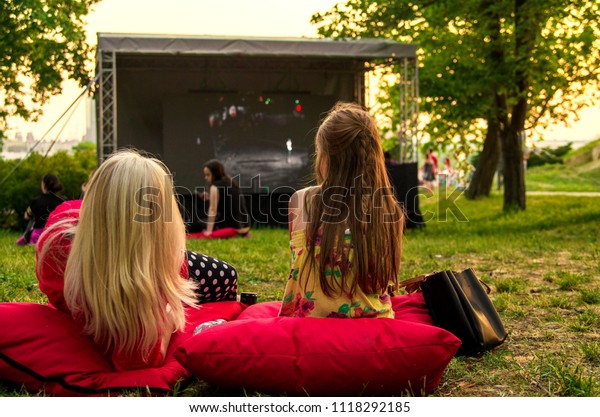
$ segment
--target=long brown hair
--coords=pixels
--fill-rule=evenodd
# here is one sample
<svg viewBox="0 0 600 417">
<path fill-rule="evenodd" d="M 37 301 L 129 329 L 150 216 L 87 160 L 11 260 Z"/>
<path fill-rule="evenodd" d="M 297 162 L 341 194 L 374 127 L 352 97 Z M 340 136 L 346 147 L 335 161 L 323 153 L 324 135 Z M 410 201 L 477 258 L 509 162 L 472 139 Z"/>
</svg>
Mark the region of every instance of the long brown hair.
<svg viewBox="0 0 600 417">
<path fill-rule="evenodd" d="M 400 266 L 402 236 L 404 227 L 404 215 L 393 194 L 386 170 L 379 136 L 374 121 L 365 109 L 354 103 L 337 103 L 322 122 L 316 134 L 315 143 L 317 151 L 315 165 L 315 171 L 320 188 L 306 203 L 308 212 L 307 243 L 309 271 L 316 260 L 316 246 L 320 246 L 320 259 L 318 269 L 321 287 L 327 296 L 349 290 L 351 296 L 359 286 L 365 293 L 384 293 L 390 283 L 396 284 Z M 340 267 L 341 275 L 337 282 L 328 277 L 336 264 Z M 350 244 L 346 242 L 345 230 L 350 229 Z"/>
</svg>

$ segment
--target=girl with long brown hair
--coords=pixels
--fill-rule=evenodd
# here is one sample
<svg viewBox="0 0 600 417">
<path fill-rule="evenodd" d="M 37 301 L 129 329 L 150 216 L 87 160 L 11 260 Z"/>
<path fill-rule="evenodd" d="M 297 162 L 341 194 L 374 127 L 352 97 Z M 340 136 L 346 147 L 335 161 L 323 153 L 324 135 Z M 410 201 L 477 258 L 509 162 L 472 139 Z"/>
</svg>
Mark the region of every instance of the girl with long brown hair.
<svg viewBox="0 0 600 417">
<path fill-rule="evenodd" d="M 404 217 L 402 210 L 393 194 L 386 170 L 379 136 L 373 119 L 363 107 L 350 103 L 338 103 L 321 123 L 315 138 L 316 152 L 315 170 L 318 186 L 298 190 L 291 198 L 289 204 L 289 225 L 292 255 L 292 267 L 287 283 L 280 315 L 299 317 L 395 317 L 387 291 L 388 286 L 397 283 L 400 264 Z"/>
</svg>

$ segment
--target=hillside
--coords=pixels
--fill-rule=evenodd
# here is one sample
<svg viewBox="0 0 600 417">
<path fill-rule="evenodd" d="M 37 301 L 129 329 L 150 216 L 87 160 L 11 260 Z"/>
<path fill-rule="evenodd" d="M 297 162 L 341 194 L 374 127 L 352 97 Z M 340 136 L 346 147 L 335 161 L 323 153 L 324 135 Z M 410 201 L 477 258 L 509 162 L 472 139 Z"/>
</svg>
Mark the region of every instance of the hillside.
<svg viewBox="0 0 600 417">
<path fill-rule="evenodd" d="M 564 156 L 564 164 L 557 164 L 538 166 L 527 169 L 526 182 L 527 191 L 561 191 L 584 192 L 600 192 L 600 138 L 580 148 L 571 151 Z"/>
</svg>

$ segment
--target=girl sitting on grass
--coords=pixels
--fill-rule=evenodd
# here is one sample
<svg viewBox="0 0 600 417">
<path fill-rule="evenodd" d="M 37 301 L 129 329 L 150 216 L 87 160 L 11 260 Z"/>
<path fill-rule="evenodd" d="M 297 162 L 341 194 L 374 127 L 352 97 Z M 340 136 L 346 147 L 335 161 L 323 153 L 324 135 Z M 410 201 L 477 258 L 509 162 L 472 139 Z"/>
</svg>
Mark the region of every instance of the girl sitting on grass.
<svg viewBox="0 0 600 417">
<path fill-rule="evenodd" d="M 394 317 L 387 286 L 396 284 L 400 266 L 402 236 L 405 216 L 393 194 L 386 170 L 379 136 L 374 121 L 364 109 L 357 104 L 337 103 L 321 124 L 315 137 L 316 153 L 315 170 L 318 186 L 298 190 L 289 201 L 289 223 L 292 257 L 292 267 L 285 290 L 280 316 L 357 318 L 364 317 Z"/>
</svg>

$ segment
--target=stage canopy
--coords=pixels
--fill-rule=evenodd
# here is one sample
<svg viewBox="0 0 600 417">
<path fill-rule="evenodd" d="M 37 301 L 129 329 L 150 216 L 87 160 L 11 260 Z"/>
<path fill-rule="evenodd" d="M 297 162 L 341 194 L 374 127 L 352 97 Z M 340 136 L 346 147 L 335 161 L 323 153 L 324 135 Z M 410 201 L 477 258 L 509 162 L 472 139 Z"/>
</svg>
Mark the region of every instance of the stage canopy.
<svg viewBox="0 0 600 417">
<path fill-rule="evenodd" d="M 308 38 L 226 38 L 204 37 L 148 35 L 135 35 L 100 33 L 98 37 L 98 51 L 113 52 L 121 54 L 158 54 L 216 56 L 294 57 L 337 59 L 351 59 L 367 61 L 377 58 L 400 58 L 407 57 L 414 58 L 416 54 L 416 44 L 405 44 L 383 39 L 363 39 L 339 40 Z"/>
</svg>

